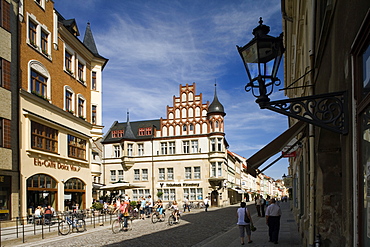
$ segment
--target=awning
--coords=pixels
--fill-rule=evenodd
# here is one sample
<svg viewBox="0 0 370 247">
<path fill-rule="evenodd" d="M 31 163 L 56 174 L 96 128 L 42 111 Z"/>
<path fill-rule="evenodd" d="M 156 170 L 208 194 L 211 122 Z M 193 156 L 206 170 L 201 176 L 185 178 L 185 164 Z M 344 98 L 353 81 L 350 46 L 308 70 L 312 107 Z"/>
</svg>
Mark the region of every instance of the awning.
<svg viewBox="0 0 370 247">
<path fill-rule="evenodd" d="M 239 193 L 240 194 L 247 193 L 247 192 L 241 189 L 231 188 L 233 190 Z"/>
<path fill-rule="evenodd" d="M 290 141 L 302 131 L 307 124 L 303 121 L 299 121 L 276 138 L 260 150 L 248 159 L 247 160 L 247 165 L 248 163 L 247 169 L 248 173 L 255 177 L 256 177 L 256 170 L 266 161 L 271 157 L 282 150 Z"/>
<path fill-rule="evenodd" d="M 103 184 L 93 182 L 92 185 L 94 190 L 95 189 L 99 189 L 105 185 Z"/>
<path fill-rule="evenodd" d="M 111 191 L 120 190 L 130 189 L 137 188 L 144 188 L 145 186 L 138 185 L 127 183 L 113 183 L 115 184 L 111 184 L 104 186 L 100 187 L 101 190 L 107 190 Z"/>
</svg>

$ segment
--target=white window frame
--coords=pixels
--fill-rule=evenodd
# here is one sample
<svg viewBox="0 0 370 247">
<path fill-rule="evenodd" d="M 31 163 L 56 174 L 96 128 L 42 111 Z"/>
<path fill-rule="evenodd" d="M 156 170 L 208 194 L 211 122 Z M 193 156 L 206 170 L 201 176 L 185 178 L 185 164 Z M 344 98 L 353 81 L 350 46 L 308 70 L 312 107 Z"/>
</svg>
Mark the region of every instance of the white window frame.
<svg viewBox="0 0 370 247">
<path fill-rule="evenodd" d="M 133 144 L 132 143 L 128 143 L 127 146 L 127 156 L 131 156 L 129 157 L 133 156 Z"/>
<path fill-rule="evenodd" d="M 121 149 L 120 145 L 113 145 L 113 150 L 114 148 L 113 152 L 113 156 L 116 158 L 122 157 L 121 156 Z"/>
<path fill-rule="evenodd" d="M 189 145 L 190 145 L 189 141 L 183 141 L 183 153 L 185 154 L 189 154 L 190 149 Z"/>
<path fill-rule="evenodd" d="M 176 154 L 175 146 L 176 148 L 175 143 L 176 142 L 169 142 L 168 145 L 169 154 L 171 155 L 172 154 Z"/>
<path fill-rule="evenodd" d="M 158 180 L 165 180 L 165 168 L 158 168 Z"/>
<path fill-rule="evenodd" d="M 144 154 L 144 144 L 143 143 L 139 143 L 138 146 L 138 156 L 143 156 Z"/>
<path fill-rule="evenodd" d="M 116 170 L 110 170 L 110 181 L 114 182 L 117 181 L 116 178 Z"/>
<path fill-rule="evenodd" d="M 192 168 L 190 167 L 185 167 L 185 179 L 192 179 Z"/>
<path fill-rule="evenodd" d="M 30 13 L 27 13 L 27 30 L 26 43 L 28 44 L 34 49 L 43 55 L 50 59 L 51 59 L 51 42 L 52 44 L 51 37 L 51 33 L 46 26 L 42 24 L 37 20 L 36 16 Z M 29 36 L 29 32 L 30 22 L 33 22 L 36 26 L 36 35 L 35 46 L 32 44 Z M 41 48 L 41 35 L 42 31 L 47 34 L 47 46 L 46 53 L 48 54 L 43 53 L 42 49 Z"/>
<path fill-rule="evenodd" d="M 167 180 L 174 180 L 174 168 L 167 168 Z"/>
<path fill-rule="evenodd" d="M 76 76 L 76 68 L 75 70 L 76 58 L 75 51 L 70 47 L 66 44 L 65 44 L 63 56 L 63 67 L 64 71 L 70 75 L 75 78 Z M 71 62 L 71 71 L 69 72 L 66 67 L 65 60 L 66 58 L 65 53 L 67 52 L 72 55 Z"/>
<path fill-rule="evenodd" d="M 148 169 L 144 168 L 143 170 L 142 168 L 142 180 L 144 181 L 148 181 L 148 177 L 149 179 L 148 174 Z"/>
<path fill-rule="evenodd" d="M 198 153 L 198 140 L 191 140 L 191 153 Z"/>
<path fill-rule="evenodd" d="M 194 179 L 201 179 L 201 167 L 199 166 L 195 167 L 194 168 Z"/>
<path fill-rule="evenodd" d="M 211 168 L 210 166 L 211 170 L 210 173 L 210 177 L 216 177 L 217 173 L 216 172 L 216 162 L 211 162 Z"/>
<path fill-rule="evenodd" d="M 161 154 L 163 155 L 167 155 L 167 149 L 168 151 L 167 146 L 167 142 L 161 142 Z"/>
<path fill-rule="evenodd" d="M 124 171 L 122 170 L 118 170 L 118 179 L 117 177 L 118 181 L 124 181 Z"/>
<path fill-rule="evenodd" d="M 134 181 L 140 181 L 140 169 L 134 169 Z"/>
<path fill-rule="evenodd" d="M 86 118 L 86 101 L 85 97 L 81 94 L 78 94 L 77 96 L 77 100 L 76 104 L 77 103 L 75 115 L 79 117 Z M 80 115 L 79 110 L 79 101 L 80 99 L 83 100 L 83 109 L 82 116 Z"/>
</svg>

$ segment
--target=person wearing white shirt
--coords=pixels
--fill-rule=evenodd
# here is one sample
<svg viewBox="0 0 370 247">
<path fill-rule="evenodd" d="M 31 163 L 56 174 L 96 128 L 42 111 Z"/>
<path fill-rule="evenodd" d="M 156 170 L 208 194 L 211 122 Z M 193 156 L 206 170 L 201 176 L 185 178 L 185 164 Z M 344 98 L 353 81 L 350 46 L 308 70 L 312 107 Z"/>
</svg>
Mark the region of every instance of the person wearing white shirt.
<svg viewBox="0 0 370 247">
<path fill-rule="evenodd" d="M 208 199 L 208 195 L 204 200 L 205 210 L 206 213 L 208 211 L 209 203 L 210 200 Z"/>
<path fill-rule="evenodd" d="M 265 214 L 266 218 L 266 224 L 268 225 L 269 229 L 269 242 L 273 242 L 278 245 L 278 239 L 280 226 L 281 210 L 279 206 L 276 203 L 275 199 L 271 199 L 270 202 L 269 206 L 268 206 Z"/>
</svg>

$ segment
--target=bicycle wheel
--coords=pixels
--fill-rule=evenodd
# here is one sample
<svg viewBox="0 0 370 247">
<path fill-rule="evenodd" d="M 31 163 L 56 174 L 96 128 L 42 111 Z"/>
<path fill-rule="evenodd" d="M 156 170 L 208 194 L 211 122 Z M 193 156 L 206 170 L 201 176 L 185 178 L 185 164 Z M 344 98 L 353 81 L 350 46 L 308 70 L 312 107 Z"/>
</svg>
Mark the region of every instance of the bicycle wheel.
<svg viewBox="0 0 370 247">
<path fill-rule="evenodd" d="M 168 219 L 168 225 L 171 226 L 174 224 L 176 219 L 175 218 L 172 214 L 171 214 Z"/>
<path fill-rule="evenodd" d="M 178 213 L 178 219 L 177 223 L 180 223 L 181 217 L 180 213 L 179 215 Z"/>
<path fill-rule="evenodd" d="M 112 224 L 112 232 L 116 234 L 117 233 L 121 231 L 122 227 L 121 221 L 120 221 L 117 219 L 115 219 Z"/>
<path fill-rule="evenodd" d="M 61 235 L 65 235 L 69 234 L 70 230 L 70 224 L 64 220 L 60 222 L 59 221 L 58 230 Z"/>
<path fill-rule="evenodd" d="M 76 228 L 77 232 L 82 232 L 86 230 L 86 225 L 84 220 L 82 219 L 78 219 L 76 223 Z"/>
<path fill-rule="evenodd" d="M 162 218 L 161 216 L 160 221 L 163 221 L 164 223 L 166 215 L 164 211 L 162 214 Z"/>
<path fill-rule="evenodd" d="M 153 213 L 151 219 L 151 220 L 153 224 L 157 222 L 159 219 L 158 217 L 160 216 L 156 214 L 158 213 Z"/>
</svg>

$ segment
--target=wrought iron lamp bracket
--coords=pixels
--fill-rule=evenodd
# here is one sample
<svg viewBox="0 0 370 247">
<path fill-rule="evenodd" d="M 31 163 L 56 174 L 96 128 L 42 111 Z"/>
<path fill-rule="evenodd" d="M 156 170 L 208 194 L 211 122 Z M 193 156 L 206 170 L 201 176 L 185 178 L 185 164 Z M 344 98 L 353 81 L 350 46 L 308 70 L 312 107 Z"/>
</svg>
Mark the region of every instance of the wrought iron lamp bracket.
<svg viewBox="0 0 370 247">
<path fill-rule="evenodd" d="M 263 109 L 268 109 L 284 115 L 298 119 L 309 123 L 344 135 L 348 134 L 348 121 L 349 121 L 347 105 L 347 91 L 343 91 L 339 92 L 331 93 L 309 96 L 276 101 L 266 102 L 259 102 L 260 108 Z"/>
</svg>

